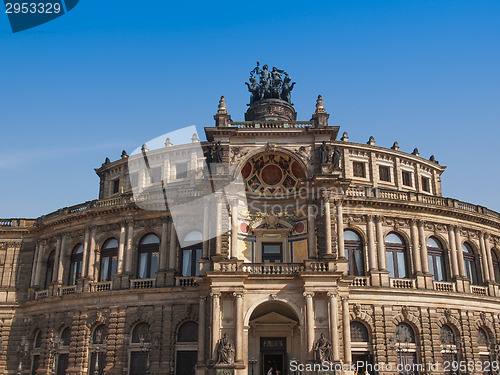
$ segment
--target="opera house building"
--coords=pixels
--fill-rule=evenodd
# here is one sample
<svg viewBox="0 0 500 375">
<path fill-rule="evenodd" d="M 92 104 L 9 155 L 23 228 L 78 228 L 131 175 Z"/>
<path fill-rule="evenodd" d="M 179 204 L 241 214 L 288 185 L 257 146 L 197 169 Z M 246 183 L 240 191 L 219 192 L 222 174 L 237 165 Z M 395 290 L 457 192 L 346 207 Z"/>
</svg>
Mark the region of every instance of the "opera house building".
<svg viewBox="0 0 500 375">
<path fill-rule="evenodd" d="M 168 138 L 158 148 L 146 143 L 135 153 L 106 161 L 96 171 L 100 181 L 98 199 L 52 212 L 34 219 L 0 219 L 0 374 L 232 375 L 345 374 L 498 374 L 500 323 L 500 215 L 488 208 L 442 196 L 441 177 L 445 169 L 435 158 L 401 151 L 396 141 L 390 149 L 376 145 L 374 137 L 366 137 L 367 143 L 351 143 L 346 132 L 331 124 L 321 96 L 309 120 L 300 122 L 289 97 L 293 86 L 286 72 L 257 67 L 252 73 L 248 87 L 252 97 L 244 121 L 233 121 L 223 96 L 214 117 L 215 124 L 181 145 Z"/>
</svg>

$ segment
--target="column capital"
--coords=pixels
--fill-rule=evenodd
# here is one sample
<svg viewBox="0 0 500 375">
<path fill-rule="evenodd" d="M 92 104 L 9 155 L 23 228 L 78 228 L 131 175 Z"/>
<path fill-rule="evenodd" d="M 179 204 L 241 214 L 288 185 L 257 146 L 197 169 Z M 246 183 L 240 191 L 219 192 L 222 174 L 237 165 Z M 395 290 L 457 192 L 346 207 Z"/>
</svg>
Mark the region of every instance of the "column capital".
<svg viewBox="0 0 500 375">
<path fill-rule="evenodd" d="M 343 296 L 341 297 L 342 301 L 342 302 L 347 303 L 348 303 L 349 299 L 349 296 Z"/>
<path fill-rule="evenodd" d="M 335 198 L 334 201 L 335 206 L 338 208 L 342 206 L 344 201 L 343 198 Z"/>
<path fill-rule="evenodd" d="M 243 298 L 244 296 L 244 292 L 233 292 L 233 296 L 237 298 Z"/>
<path fill-rule="evenodd" d="M 170 217 L 171 216 L 165 216 L 160 218 L 160 222 L 163 224 L 168 224 L 170 220 L 169 221 Z"/>
<path fill-rule="evenodd" d="M 372 214 L 368 214 L 366 215 L 365 216 L 365 217 L 368 223 L 369 222 L 373 222 L 374 220 L 374 215 Z"/>
<path fill-rule="evenodd" d="M 327 291 L 327 296 L 331 298 L 338 297 L 339 295 L 338 291 L 329 291 L 328 293 Z"/>
<path fill-rule="evenodd" d="M 315 294 L 314 292 L 310 291 L 305 291 L 307 292 L 303 292 L 303 296 L 307 298 L 312 298 Z"/>
<path fill-rule="evenodd" d="M 219 292 L 211 292 L 210 295 L 210 297 L 215 298 L 219 298 L 221 297 L 221 293 Z"/>
<path fill-rule="evenodd" d="M 203 302 L 205 302 L 207 300 L 207 296 L 199 296 L 198 299 L 200 303 Z"/>
<path fill-rule="evenodd" d="M 132 219 L 128 219 L 124 221 L 125 224 L 129 226 L 135 225 L 134 224 L 134 220 Z"/>
<path fill-rule="evenodd" d="M 375 219 L 376 222 L 382 224 L 384 218 L 382 217 L 384 216 L 378 215 L 374 215 Z"/>
<path fill-rule="evenodd" d="M 331 197 L 331 192 L 328 190 L 324 190 L 321 192 L 321 196 L 325 201 L 329 202 L 329 201 Z"/>
<path fill-rule="evenodd" d="M 478 234 L 480 240 L 483 239 L 483 241 L 486 237 L 485 234 L 481 231 L 479 231 Z"/>
</svg>

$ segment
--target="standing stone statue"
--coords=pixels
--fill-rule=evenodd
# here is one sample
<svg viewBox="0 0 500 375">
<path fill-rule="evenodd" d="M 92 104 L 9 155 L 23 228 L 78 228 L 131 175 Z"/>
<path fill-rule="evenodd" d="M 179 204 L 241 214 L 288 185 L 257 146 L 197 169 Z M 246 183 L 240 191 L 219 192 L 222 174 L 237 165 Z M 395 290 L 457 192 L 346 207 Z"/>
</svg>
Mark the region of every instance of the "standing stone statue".
<svg viewBox="0 0 500 375">
<path fill-rule="evenodd" d="M 260 91 L 260 87 L 258 83 L 257 78 L 251 76 L 249 80 L 250 80 L 250 84 L 247 82 L 244 83 L 248 86 L 249 93 L 251 91 L 250 104 L 251 105 L 257 101 L 260 100 L 261 95 Z"/>
<path fill-rule="evenodd" d="M 334 169 L 340 169 L 340 164 L 342 153 L 342 152 L 336 145 L 334 148 L 332 163 Z"/>
<path fill-rule="evenodd" d="M 268 65 L 264 65 L 262 70 L 259 71 L 260 77 L 260 84 L 261 94 L 260 99 L 262 99 L 267 98 L 271 96 L 271 84 L 272 82 L 271 73 L 268 69 Z"/>
<path fill-rule="evenodd" d="M 284 70 L 280 70 L 276 68 L 278 67 L 273 67 L 273 69 L 271 73 L 272 78 L 271 89 L 271 97 L 274 98 L 280 98 L 280 94 L 282 83 L 282 78 L 281 74 L 286 72 Z"/>
<path fill-rule="evenodd" d="M 216 363 L 221 364 L 234 364 L 235 350 L 233 342 L 229 338 L 227 332 L 224 334 L 222 339 L 220 339 L 217 345 L 217 355 L 218 355 Z"/>
<path fill-rule="evenodd" d="M 332 348 L 331 344 L 325 337 L 323 333 L 322 332 L 320 339 L 315 343 L 314 348 L 314 358 L 316 363 L 331 362 L 332 362 Z"/>
<path fill-rule="evenodd" d="M 326 141 L 323 141 L 321 146 L 318 148 L 319 152 L 320 160 L 321 164 L 326 164 L 329 162 L 330 154 L 330 147 L 327 145 Z"/>
<path fill-rule="evenodd" d="M 223 149 L 220 141 L 219 141 L 213 146 L 212 161 L 215 163 L 222 163 L 223 153 Z"/>
</svg>

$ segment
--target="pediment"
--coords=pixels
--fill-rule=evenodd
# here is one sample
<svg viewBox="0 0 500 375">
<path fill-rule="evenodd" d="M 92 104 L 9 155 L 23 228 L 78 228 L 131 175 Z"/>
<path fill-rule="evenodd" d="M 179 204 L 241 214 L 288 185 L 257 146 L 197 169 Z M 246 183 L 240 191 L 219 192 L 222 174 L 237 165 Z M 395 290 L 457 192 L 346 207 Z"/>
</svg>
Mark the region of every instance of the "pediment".
<svg viewBox="0 0 500 375">
<path fill-rule="evenodd" d="M 296 325 L 297 323 L 298 322 L 294 320 L 275 312 L 271 312 L 269 313 L 257 318 L 250 321 L 250 324 L 255 325 Z"/>
</svg>

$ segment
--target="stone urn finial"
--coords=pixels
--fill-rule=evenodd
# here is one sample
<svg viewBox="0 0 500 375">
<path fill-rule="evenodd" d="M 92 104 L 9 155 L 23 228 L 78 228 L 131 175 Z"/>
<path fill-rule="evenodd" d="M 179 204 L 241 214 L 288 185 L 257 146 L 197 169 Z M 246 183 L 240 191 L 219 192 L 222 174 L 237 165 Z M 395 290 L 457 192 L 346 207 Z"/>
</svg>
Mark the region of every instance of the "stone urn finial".
<svg viewBox="0 0 500 375">
<path fill-rule="evenodd" d="M 227 114 L 227 110 L 226 101 L 224 96 L 221 96 L 220 100 L 219 101 L 218 110 L 218 114 Z"/>
<path fill-rule="evenodd" d="M 314 113 L 325 113 L 325 110 L 324 103 L 323 99 L 321 95 L 318 95 L 318 97 L 316 103 L 316 112 Z"/>
</svg>

